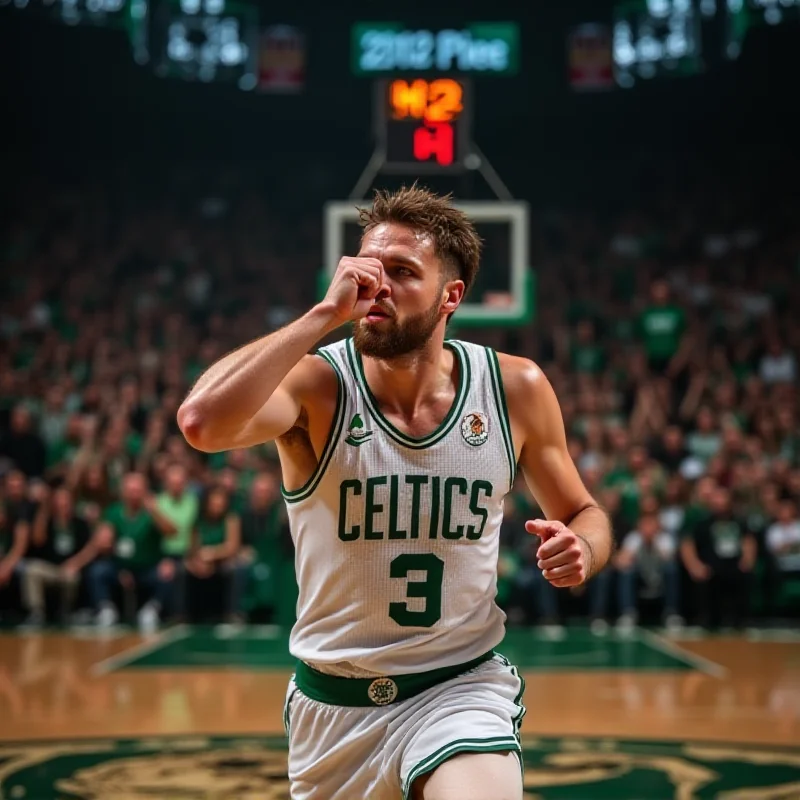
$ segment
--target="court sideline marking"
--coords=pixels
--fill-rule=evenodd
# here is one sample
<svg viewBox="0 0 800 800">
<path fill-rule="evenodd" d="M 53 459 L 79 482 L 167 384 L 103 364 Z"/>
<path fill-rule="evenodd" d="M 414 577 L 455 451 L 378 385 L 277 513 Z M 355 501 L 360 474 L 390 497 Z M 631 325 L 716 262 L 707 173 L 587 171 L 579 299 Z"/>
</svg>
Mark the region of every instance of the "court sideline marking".
<svg viewBox="0 0 800 800">
<path fill-rule="evenodd" d="M 96 676 L 105 675 L 142 657 L 186 637 L 190 631 L 189 626 L 182 623 L 161 632 L 154 637 L 131 647 L 115 655 L 97 663 L 91 668 L 91 675 Z"/>
<path fill-rule="evenodd" d="M 640 641 L 661 652 L 692 666 L 698 670 L 718 679 L 722 679 L 728 676 L 728 669 L 719 664 L 699 655 L 695 654 L 663 636 L 637 627 L 636 632 Z"/>
</svg>

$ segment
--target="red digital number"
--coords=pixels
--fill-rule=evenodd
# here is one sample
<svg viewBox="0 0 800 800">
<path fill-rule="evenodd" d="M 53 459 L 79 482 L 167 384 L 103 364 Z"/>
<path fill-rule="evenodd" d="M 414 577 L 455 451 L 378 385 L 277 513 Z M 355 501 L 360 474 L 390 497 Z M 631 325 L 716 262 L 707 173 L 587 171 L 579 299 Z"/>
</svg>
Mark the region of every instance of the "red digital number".
<svg viewBox="0 0 800 800">
<path fill-rule="evenodd" d="M 440 166 L 450 166 L 454 160 L 454 134 L 453 127 L 450 123 L 442 122 L 430 122 L 414 131 L 413 148 L 414 158 L 419 161 L 428 161 L 433 157 Z"/>
</svg>

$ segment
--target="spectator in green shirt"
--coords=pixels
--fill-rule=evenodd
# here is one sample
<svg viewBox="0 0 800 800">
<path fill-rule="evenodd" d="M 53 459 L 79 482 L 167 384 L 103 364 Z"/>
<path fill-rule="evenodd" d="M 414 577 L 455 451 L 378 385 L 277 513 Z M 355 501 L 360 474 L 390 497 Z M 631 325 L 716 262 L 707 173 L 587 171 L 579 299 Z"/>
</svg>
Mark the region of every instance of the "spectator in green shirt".
<svg viewBox="0 0 800 800">
<path fill-rule="evenodd" d="M 684 310 L 671 302 L 669 284 L 664 280 L 656 280 L 651 287 L 651 302 L 642 312 L 638 321 L 638 331 L 644 347 L 650 369 L 660 374 L 668 371 L 681 346 L 686 324 Z"/>
<path fill-rule="evenodd" d="M 706 464 L 719 452 L 723 442 L 723 438 L 719 426 L 718 419 L 710 407 L 704 406 L 698 410 L 695 419 L 695 425 L 686 438 L 687 447 L 690 454 Z"/>
<path fill-rule="evenodd" d="M 694 490 L 685 511 L 680 534 L 681 538 L 691 537 L 694 527 L 698 524 L 706 522 L 712 514 L 711 507 L 712 499 L 717 486 L 716 482 L 711 476 L 705 476 L 700 478 L 694 486 Z"/>
<path fill-rule="evenodd" d="M 173 561 L 176 569 L 176 576 L 173 586 L 174 594 L 169 605 L 176 611 L 182 614 L 185 607 L 185 572 L 183 562 L 189 550 L 195 524 L 198 516 L 199 505 L 197 495 L 188 489 L 188 472 L 183 464 L 175 462 L 166 469 L 164 475 L 164 489 L 156 499 L 157 506 L 162 515 L 176 527 L 176 534 L 163 540 L 162 547 L 165 557 Z"/>
<path fill-rule="evenodd" d="M 187 488 L 188 478 L 186 467 L 179 463 L 174 463 L 167 468 L 164 475 L 164 491 L 157 496 L 156 503 L 159 512 L 175 526 L 176 532 L 163 541 L 162 548 L 165 556 L 179 559 L 183 558 L 188 551 L 194 526 L 198 513 L 198 500 L 196 495 Z"/>
<path fill-rule="evenodd" d="M 241 622 L 241 588 L 238 582 L 242 571 L 237 569 L 236 557 L 241 547 L 241 524 L 239 515 L 232 510 L 230 493 L 223 487 L 214 485 L 207 493 L 194 528 L 189 554 L 185 562 L 185 568 L 190 578 L 187 588 L 190 610 L 193 605 L 191 597 L 197 585 L 222 573 L 231 582 L 228 598 L 227 618 L 232 622 Z"/>
<path fill-rule="evenodd" d="M 626 526 L 634 527 L 640 513 L 639 501 L 642 496 L 652 492 L 655 487 L 655 472 L 647 449 L 640 445 L 634 445 L 628 449 L 627 461 L 623 464 L 618 464 L 607 473 L 602 482 L 602 488 L 612 490 L 618 495 L 620 502 L 620 515 Z"/>
<path fill-rule="evenodd" d="M 585 318 L 577 324 L 575 332 L 575 339 L 572 344 L 570 354 L 571 367 L 575 372 L 595 375 L 601 373 L 606 364 L 606 357 L 604 347 L 597 342 L 594 321 Z"/>
<path fill-rule="evenodd" d="M 175 572 L 174 563 L 163 558 L 162 537 L 174 535 L 176 528 L 158 509 L 154 497 L 148 493 L 147 480 L 139 473 L 127 473 L 122 482 L 121 501 L 110 506 L 103 514 L 103 521 L 109 523 L 114 531 L 113 556 L 95 562 L 89 567 L 88 583 L 93 602 L 98 611 L 98 624 L 107 627 L 115 624 L 119 614 L 111 599 L 114 585 L 121 582 L 143 589 L 150 597 L 139 610 L 138 621 L 142 630 L 151 631 L 158 627 L 161 611 L 166 603 Z"/>
<path fill-rule="evenodd" d="M 292 557 L 292 553 L 287 553 L 280 536 L 279 523 L 279 514 L 284 505 L 280 495 L 279 480 L 271 472 L 261 472 L 255 476 L 250 487 L 248 502 L 241 515 L 241 530 L 242 546 L 237 558 L 238 581 L 243 593 L 247 592 L 249 601 L 270 609 L 274 607 L 277 597 L 279 573 L 282 562 Z"/>
</svg>

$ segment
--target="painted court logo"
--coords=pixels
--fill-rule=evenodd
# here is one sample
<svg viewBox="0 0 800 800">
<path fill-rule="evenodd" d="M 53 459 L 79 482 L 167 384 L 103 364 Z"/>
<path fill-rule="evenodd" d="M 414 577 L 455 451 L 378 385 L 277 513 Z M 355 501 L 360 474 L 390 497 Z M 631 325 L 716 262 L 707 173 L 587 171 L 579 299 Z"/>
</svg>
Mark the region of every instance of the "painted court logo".
<svg viewBox="0 0 800 800">
<path fill-rule="evenodd" d="M 93 798 L 105 800 L 150 800 L 171 798 L 229 800 L 290 800 L 286 753 L 284 737 L 214 737 L 194 736 L 115 740 L 102 739 L 0 743 L 0 797 L 30 800 Z M 695 800 L 743 799 L 784 800 L 796 796 L 800 781 L 800 749 L 790 746 L 750 746 L 719 743 L 597 740 L 575 738 L 568 740 L 523 737 L 525 800 L 639 800 L 646 798 L 691 798 Z M 377 697 L 384 702 L 394 691 L 380 680 Z"/>
<path fill-rule="evenodd" d="M 462 419 L 461 426 L 461 433 L 466 442 L 473 446 L 481 446 L 488 438 L 488 420 L 485 414 L 478 412 L 473 412 L 468 414 Z"/>
<path fill-rule="evenodd" d="M 360 414 L 356 413 L 353 417 L 348 428 L 347 435 L 345 440 L 347 444 L 357 447 L 372 439 L 373 432 L 369 430 L 365 430 L 363 421 Z"/>
</svg>

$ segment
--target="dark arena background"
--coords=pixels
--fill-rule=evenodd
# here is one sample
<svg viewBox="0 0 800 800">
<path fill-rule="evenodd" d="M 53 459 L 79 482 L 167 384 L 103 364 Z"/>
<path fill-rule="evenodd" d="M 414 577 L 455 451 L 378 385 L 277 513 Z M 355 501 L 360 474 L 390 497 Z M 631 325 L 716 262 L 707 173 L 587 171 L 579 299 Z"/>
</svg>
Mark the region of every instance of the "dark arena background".
<svg viewBox="0 0 800 800">
<path fill-rule="evenodd" d="M 368 203 L 373 189 L 418 181 L 456 196 L 487 241 L 481 277 L 449 334 L 535 359 L 547 374 L 562 404 L 570 451 L 588 487 L 611 513 L 619 546 L 612 564 L 580 591 L 553 590 L 541 577 L 523 522 L 539 513 L 522 482 L 506 500 L 497 598 L 509 617 L 503 652 L 526 676 L 528 713 L 522 727 L 526 800 L 800 798 L 800 186 L 800 2 L 793 0 L 584 0 L 406 5 L 220 0 L 0 0 L 2 221 L 0 247 L 0 798 L 285 800 L 289 797 L 282 706 L 293 663 L 287 648 L 297 592 L 275 449 L 269 446 L 208 456 L 190 449 L 177 428 L 176 410 L 199 374 L 226 351 L 295 319 L 322 295 L 332 268 L 357 242 L 355 206 Z M 196 567 L 195 546 L 220 533 L 228 557 L 213 575 Z M 133 555 L 129 543 L 145 529 L 178 531 Z"/>
</svg>

